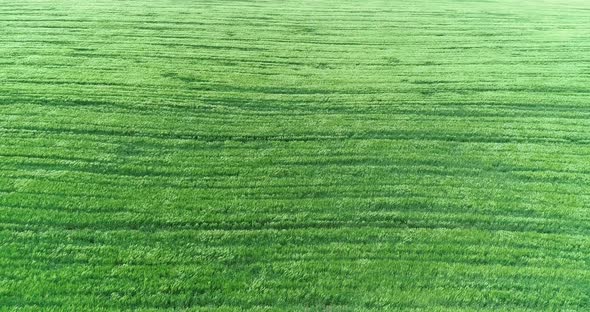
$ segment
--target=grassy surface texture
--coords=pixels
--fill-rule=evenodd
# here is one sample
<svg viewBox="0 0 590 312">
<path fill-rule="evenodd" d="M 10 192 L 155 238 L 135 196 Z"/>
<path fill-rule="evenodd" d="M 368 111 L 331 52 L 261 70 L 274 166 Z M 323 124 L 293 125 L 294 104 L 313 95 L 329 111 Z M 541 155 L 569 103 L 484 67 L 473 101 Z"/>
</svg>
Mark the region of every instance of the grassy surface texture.
<svg viewBox="0 0 590 312">
<path fill-rule="evenodd" d="M 590 310 L 590 1 L 325 0 L 307 1 L 205 1 L 173 0 L 24 1 L 0 0 L 0 310 L 192 310 L 239 309 L 308 311 L 407 310 L 417 311 Z"/>
</svg>

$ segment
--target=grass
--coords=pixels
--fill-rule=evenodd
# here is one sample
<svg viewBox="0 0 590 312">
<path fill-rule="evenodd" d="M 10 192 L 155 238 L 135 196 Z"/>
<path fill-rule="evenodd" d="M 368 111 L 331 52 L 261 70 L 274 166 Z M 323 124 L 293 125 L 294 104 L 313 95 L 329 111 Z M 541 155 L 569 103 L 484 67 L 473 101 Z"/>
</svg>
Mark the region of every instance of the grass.
<svg viewBox="0 0 590 312">
<path fill-rule="evenodd" d="M 193 310 L 324 311 L 400 310 L 411 311 L 588 311 L 590 307 L 590 170 L 587 165 L 590 146 L 590 4 L 586 1 L 535 0 L 297 1 L 218 1 L 158 0 L 146 1 L 0 0 L 0 310 L 37 311 Z"/>
</svg>

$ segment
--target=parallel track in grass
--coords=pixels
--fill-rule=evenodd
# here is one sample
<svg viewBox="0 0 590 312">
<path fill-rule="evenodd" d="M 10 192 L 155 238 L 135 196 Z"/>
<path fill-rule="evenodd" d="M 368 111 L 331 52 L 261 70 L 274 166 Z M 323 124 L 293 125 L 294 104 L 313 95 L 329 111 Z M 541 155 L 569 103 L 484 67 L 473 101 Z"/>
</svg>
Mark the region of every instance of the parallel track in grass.
<svg viewBox="0 0 590 312">
<path fill-rule="evenodd" d="M 419 1 L 138 1 L 0 0 L 0 310 L 304 310 L 381 310 L 444 311 L 557 310 L 588 311 L 590 305 L 590 2 L 557 0 Z"/>
</svg>

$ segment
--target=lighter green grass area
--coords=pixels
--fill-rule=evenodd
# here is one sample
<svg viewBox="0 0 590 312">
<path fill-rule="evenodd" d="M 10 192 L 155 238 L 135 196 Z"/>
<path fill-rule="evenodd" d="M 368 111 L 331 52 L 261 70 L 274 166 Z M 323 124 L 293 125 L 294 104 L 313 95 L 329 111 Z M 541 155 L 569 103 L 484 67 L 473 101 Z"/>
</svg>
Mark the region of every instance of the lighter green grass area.
<svg viewBox="0 0 590 312">
<path fill-rule="evenodd" d="M 590 1 L 542 0 L 411 0 L 286 0 L 249 1 L 207 0 L 96 0 L 0 0 L 0 311 L 544 311 L 590 311 Z"/>
</svg>

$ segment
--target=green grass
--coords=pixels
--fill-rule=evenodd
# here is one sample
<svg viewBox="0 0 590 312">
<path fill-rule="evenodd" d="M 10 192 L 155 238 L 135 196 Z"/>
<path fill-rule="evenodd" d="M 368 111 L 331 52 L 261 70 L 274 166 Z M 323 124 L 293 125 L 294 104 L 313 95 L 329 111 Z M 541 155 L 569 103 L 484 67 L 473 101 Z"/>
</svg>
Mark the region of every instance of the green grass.
<svg viewBox="0 0 590 312">
<path fill-rule="evenodd" d="M 104 0 L 0 0 L 0 310 L 39 311 L 178 310 L 359 311 L 365 310 L 452 311 L 589 311 L 590 302 L 590 5 L 588 1 L 329 0 L 278 1 Z"/>
</svg>

